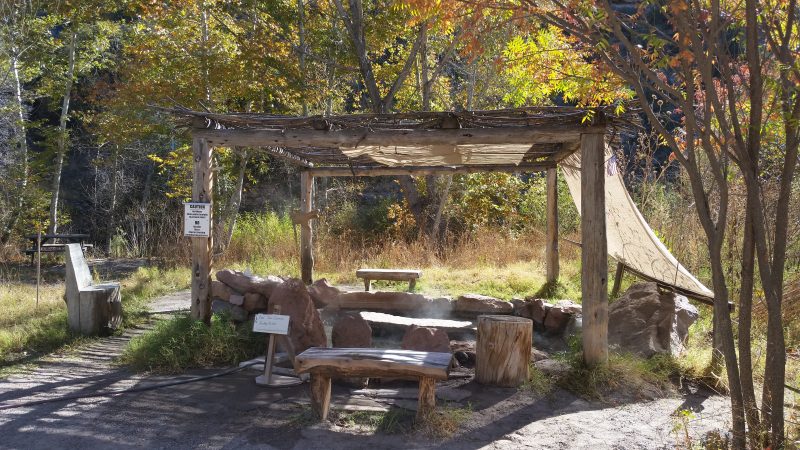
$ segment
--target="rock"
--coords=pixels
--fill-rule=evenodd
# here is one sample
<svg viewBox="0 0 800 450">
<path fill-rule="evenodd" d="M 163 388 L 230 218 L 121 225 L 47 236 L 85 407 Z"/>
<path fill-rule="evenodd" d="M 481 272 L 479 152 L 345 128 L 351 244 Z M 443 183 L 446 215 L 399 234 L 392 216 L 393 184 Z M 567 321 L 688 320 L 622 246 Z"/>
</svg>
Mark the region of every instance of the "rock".
<svg viewBox="0 0 800 450">
<path fill-rule="evenodd" d="M 436 390 L 436 397 L 442 400 L 447 401 L 456 402 L 460 402 L 471 396 L 473 394 L 469 390 L 450 387 L 441 387 Z"/>
<path fill-rule="evenodd" d="M 236 294 L 232 294 L 228 300 L 228 302 L 234 305 L 241 306 L 244 304 L 245 299 L 243 295 Z M 252 295 L 256 295 L 260 296 L 260 294 L 249 294 Z"/>
<path fill-rule="evenodd" d="M 436 352 L 450 352 L 450 343 L 449 338 L 444 331 L 436 328 L 426 327 L 419 327 L 413 324 L 407 330 L 402 340 L 401 349 L 410 350 Z"/>
<path fill-rule="evenodd" d="M 562 300 L 546 309 L 546 314 L 544 320 L 544 329 L 550 334 L 563 334 L 570 323 L 574 321 L 574 317 L 580 314 L 581 310 L 581 306 L 569 300 Z"/>
<path fill-rule="evenodd" d="M 344 314 L 337 319 L 332 328 L 332 346 L 344 348 L 370 348 L 372 345 L 372 330 L 367 321 L 357 314 Z"/>
<path fill-rule="evenodd" d="M 323 325 L 318 312 L 303 282 L 299 279 L 291 278 L 276 286 L 269 300 L 270 311 L 276 306 L 281 306 L 280 314 L 290 316 L 289 337 L 296 355 L 311 347 L 327 347 L 327 339 Z"/>
<path fill-rule="evenodd" d="M 531 319 L 530 312 L 528 303 L 526 300 L 518 298 L 513 298 L 511 301 L 514 310 L 514 314 L 518 316 Z"/>
<path fill-rule="evenodd" d="M 382 291 L 355 291 L 342 293 L 333 301 L 327 304 L 331 307 L 345 309 L 384 311 L 411 313 L 417 313 L 421 311 L 432 312 L 441 308 L 442 313 L 449 312 L 450 306 L 448 299 L 432 299 L 419 294 L 404 292 Z"/>
<path fill-rule="evenodd" d="M 473 351 L 466 351 L 458 350 L 453 353 L 454 357 L 458 363 L 460 367 L 470 368 L 474 368 L 476 363 L 476 353 Z"/>
<path fill-rule="evenodd" d="M 270 276 L 263 278 L 253 275 L 249 275 L 242 272 L 225 269 L 217 272 L 216 275 L 217 280 L 225 284 L 232 289 L 240 293 L 258 293 L 269 299 L 275 287 L 283 283 L 282 279 L 274 276 Z"/>
<path fill-rule="evenodd" d="M 532 352 L 531 356 L 533 361 L 539 361 L 544 360 L 549 358 L 550 356 L 547 352 L 534 348 L 532 348 Z"/>
<path fill-rule="evenodd" d="M 554 307 L 557 307 L 569 313 L 574 315 L 578 315 L 582 314 L 582 305 L 578 304 L 571 300 L 560 300 L 555 303 Z"/>
<path fill-rule="evenodd" d="M 211 298 L 218 298 L 225 301 L 230 301 L 230 296 L 239 294 L 225 284 L 220 281 L 212 280 L 210 286 L 211 284 Z"/>
<path fill-rule="evenodd" d="M 244 295 L 243 300 L 242 306 L 246 311 L 251 312 L 263 312 L 267 311 L 268 302 L 266 298 L 262 294 L 256 293 L 248 293 Z"/>
<path fill-rule="evenodd" d="M 236 322 L 245 322 L 248 318 L 249 315 L 247 311 L 242 308 L 219 299 L 212 300 L 211 309 L 212 313 L 220 315 L 225 314 L 229 314 L 232 320 Z"/>
<path fill-rule="evenodd" d="M 512 314 L 514 311 L 514 306 L 509 302 L 504 301 L 491 297 L 478 294 L 465 294 L 458 297 L 453 306 L 453 311 L 459 313 L 476 314 Z"/>
<path fill-rule="evenodd" d="M 533 299 L 529 305 L 531 313 L 531 320 L 540 327 L 543 327 L 544 325 L 545 318 L 551 306 L 550 304 L 545 302 L 541 299 Z"/>
<path fill-rule="evenodd" d="M 666 353 L 678 356 L 684 349 L 689 327 L 699 316 L 699 312 L 685 297 L 672 293 L 660 293 L 656 283 L 635 283 L 620 297 L 609 306 L 609 322 L 608 341 L 610 346 L 616 346 L 622 350 L 648 357 L 658 353 Z"/>
<path fill-rule="evenodd" d="M 308 290 L 312 300 L 317 308 L 323 308 L 336 299 L 341 292 L 340 290 L 333 286 L 324 278 L 314 281 L 308 288 Z"/>
</svg>

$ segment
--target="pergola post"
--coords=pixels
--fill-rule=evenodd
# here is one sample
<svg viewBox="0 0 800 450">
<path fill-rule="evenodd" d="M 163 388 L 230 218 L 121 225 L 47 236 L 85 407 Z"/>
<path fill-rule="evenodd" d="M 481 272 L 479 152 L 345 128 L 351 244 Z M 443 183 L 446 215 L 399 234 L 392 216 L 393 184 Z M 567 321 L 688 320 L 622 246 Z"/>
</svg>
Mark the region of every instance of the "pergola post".
<svg viewBox="0 0 800 450">
<path fill-rule="evenodd" d="M 213 226 L 209 226 L 209 237 L 192 237 L 192 259 L 191 292 L 192 296 L 191 309 L 191 316 L 195 319 L 210 323 L 210 288 L 213 241 Z M 210 214 L 213 214 L 213 191 L 212 148 L 206 140 L 198 137 L 193 137 L 193 175 L 192 202 L 211 203 Z M 213 216 L 209 220 L 213 225 Z"/>
<path fill-rule="evenodd" d="M 559 260 L 558 237 L 558 211 L 557 166 L 547 170 L 546 182 L 547 190 L 547 206 L 546 255 L 546 279 L 548 284 L 553 284 L 558 281 L 559 273 Z"/>
<path fill-rule="evenodd" d="M 314 176 L 304 170 L 301 174 L 301 215 L 303 218 L 300 223 L 301 227 L 301 278 L 304 283 L 309 284 L 313 283 L 313 264 L 312 227 L 313 193 Z"/>
<path fill-rule="evenodd" d="M 593 133 L 581 135 L 581 186 L 582 280 L 583 354 L 585 363 L 590 366 L 605 364 L 608 359 L 608 298 L 607 287 L 608 281 L 605 197 L 605 168 L 604 134 Z"/>
</svg>

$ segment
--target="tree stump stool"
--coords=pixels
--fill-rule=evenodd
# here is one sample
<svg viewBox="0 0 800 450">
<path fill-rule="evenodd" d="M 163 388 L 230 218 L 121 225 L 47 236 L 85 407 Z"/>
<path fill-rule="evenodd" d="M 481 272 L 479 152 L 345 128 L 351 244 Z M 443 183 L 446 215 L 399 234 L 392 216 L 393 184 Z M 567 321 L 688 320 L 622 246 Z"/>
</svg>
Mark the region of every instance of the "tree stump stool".
<svg viewBox="0 0 800 450">
<path fill-rule="evenodd" d="M 529 374 L 529 367 L 531 359 L 532 337 L 532 320 L 520 317 L 497 315 L 482 315 L 478 317 L 476 351 L 476 381 L 483 384 L 505 387 L 516 387 L 527 381 Z"/>
</svg>

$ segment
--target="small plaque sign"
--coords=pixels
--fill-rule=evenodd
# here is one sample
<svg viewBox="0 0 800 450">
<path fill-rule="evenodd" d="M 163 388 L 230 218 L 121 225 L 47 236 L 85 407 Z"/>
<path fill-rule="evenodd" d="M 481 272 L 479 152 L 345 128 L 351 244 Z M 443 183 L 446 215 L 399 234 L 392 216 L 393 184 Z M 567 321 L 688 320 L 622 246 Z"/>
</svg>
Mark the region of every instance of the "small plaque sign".
<svg viewBox="0 0 800 450">
<path fill-rule="evenodd" d="M 257 314 L 254 321 L 253 330 L 255 332 L 276 334 L 283 335 L 288 335 L 289 322 L 290 316 L 285 315 L 267 314 Z"/>
<path fill-rule="evenodd" d="M 189 202 L 184 204 L 185 208 L 184 213 L 184 236 L 189 237 L 209 237 L 211 204 L 207 203 L 197 203 Z"/>
</svg>

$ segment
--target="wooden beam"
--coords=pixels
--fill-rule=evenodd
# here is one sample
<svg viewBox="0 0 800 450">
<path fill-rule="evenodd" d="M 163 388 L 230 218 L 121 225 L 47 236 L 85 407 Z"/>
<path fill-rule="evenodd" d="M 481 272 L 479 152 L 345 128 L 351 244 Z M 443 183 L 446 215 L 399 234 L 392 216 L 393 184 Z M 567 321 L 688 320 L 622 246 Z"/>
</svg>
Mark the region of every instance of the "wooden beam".
<svg viewBox="0 0 800 450">
<path fill-rule="evenodd" d="M 287 160 L 301 166 L 309 168 L 313 168 L 314 164 L 302 157 L 297 155 L 294 153 L 283 148 L 265 147 L 265 150 L 273 156 Z"/>
<path fill-rule="evenodd" d="M 362 176 L 366 177 L 375 176 L 422 175 L 479 173 L 486 172 L 526 173 L 544 171 L 556 166 L 554 162 L 519 165 L 481 165 L 459 166 L 415 166 L 393 167 L 374 167 L 364 166 L 319 168 L 309 169 L 308 172 L 317 177 L 343 177 Z"/>
<path fill-rule="evenodd" d="M 605 364 L 608 360 L 608 298 L 607 287 L 608 281 L 605 197 L 605 178 L 606 174 L 604 144 L 604 134 L 584 134 L 581 138 L 581 190 L 582 278 L 583 354 L 585 363 L 590 367 Z"/>
<path fill-rule="evenodd" d="M 622 278 L 623 278 L 625 270 L 625 265 L 621 262 L 617 262 L 616 270 L 615 275 L 614 282 L 610 296 L 613 298 L 616 298 L 618 294 L 621 287 Z"/>
<path fill-rule="evenodd" d="M 301 172 L 301 212 L 307 219 L 301 221 L 300 225 L 301 229 L 301 278 L 304 283 L 309 284 L 313 283 L 313 264 L 312 229 L 311 214 L 313 210 L 313 189 L 314 177 L 308 172 Z"/>
<path fill-rule="evenodd" d="M 211 313 L 210 306 L 212 253 L 213 245 L 213 225 L 209 227 L 209 237 L 191 237 L 192 242 L 191 315 L 194 319 L 209 323 Z M 193 137 L 193 178 L 192 201 L 213 204 L 213 189 L 212 148 L 205 139 Z M 213 217 L 210 218 L 210 223 L 213 224 Z M 210 209 L 213 215 L 213 207 Z"/>
<path fill-rule="evenodd" d="M 559 275 L 559 257 L 558 234 L 559 223 L 558 216 L 558 188 L 557 184 L 558 168 L 554 168 L 548 169 L 546 182 L 547 188 L 547 202 L 546 206 L 547 210 L 546 261 L 546 279 L 548 283 L 553 283 L 557 282 Z"/>
<path fill-rule="evenodd" d="M 216 146 L 240 146 L 294 148 L 316 147 L 331 148 L 369 146 L 391 146 L 485 144 L 530 144 L 571 142 L 578 141 L 582 133 L 600 133 L 605 130 L 605 126 L 541 126 L 455 129 L 414 129 L 374 130 L 363 128 L 332 130 L 292 129 L 284 130 L 262 129 L 213 129 L 201 128 L 192 130 L 194 135 L 208 140 L 209 144 Z"/>
</svg>

